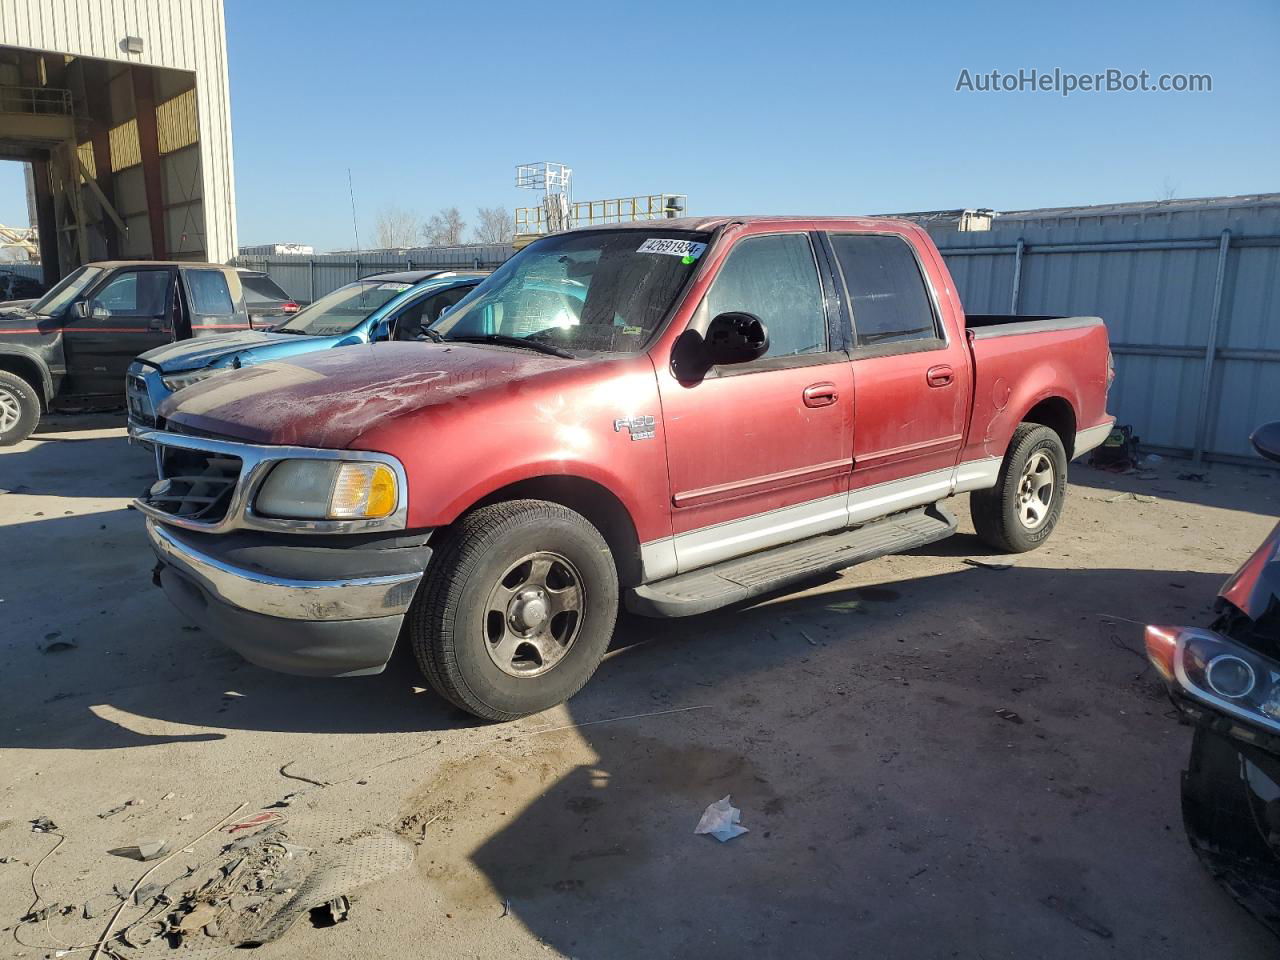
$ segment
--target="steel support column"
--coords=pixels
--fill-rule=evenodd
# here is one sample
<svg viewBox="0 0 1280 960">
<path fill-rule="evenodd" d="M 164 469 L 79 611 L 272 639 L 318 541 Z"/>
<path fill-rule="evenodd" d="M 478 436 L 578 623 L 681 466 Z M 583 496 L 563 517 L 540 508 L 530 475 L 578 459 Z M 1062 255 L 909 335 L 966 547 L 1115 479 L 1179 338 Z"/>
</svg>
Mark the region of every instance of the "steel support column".
<svg viewBox="0 0 1280 960">
<path fill-rule="evenodd" d="M 162 260 L 168 258 L 168 248 L 166 238 L 163 182 L 159 150 L 153 79 L 148 68 L 134 67 L 130 70 L 134 95 L 136 118 L 153 258 Z"/>
</svg>

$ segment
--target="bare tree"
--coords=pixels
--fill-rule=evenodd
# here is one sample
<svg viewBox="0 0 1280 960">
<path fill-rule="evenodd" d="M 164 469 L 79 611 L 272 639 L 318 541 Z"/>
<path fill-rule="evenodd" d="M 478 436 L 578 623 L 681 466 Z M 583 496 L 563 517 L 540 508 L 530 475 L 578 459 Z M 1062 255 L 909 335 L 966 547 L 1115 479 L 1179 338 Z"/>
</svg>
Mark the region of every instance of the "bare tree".
<svg viewBox="0 0 1280 960">
<path fill-rule="evenodd" d="M 1178 191 L 1178 185 L 1166 176 L 1163 180 L 1162 186 L 1157 196 L 1158 202 L 1169 202 L 1176 198 Z"/>
<path fill-rule="evenodd" d="M 380 248 L 404 248 L 413 246 L 416 241 L 419 229 L 418 217 L 406 210 L 397 206 L 391 205 L 382 208 L 378 213 L 375 226 L 375 243 Z"/>
<path fill-rule="evenodd" d="M 461 243 L 466 226 L 458 207 L 449 207 L 441 210 L 429 218 L 423 226 L 423 234 L 427 242 L 432 245 L 453 245 Z"/>
<path fill-rule="evenodd" d="M 473 234 L 475 241 L 481 243 L 505 243 L 510 241 L 514 235 L 513 218 L 511 212 L 504 207 L 496 207 L 488 208 L 482 207 L 477 209 L 477 223 L 474 229 Z"/>
</svg>

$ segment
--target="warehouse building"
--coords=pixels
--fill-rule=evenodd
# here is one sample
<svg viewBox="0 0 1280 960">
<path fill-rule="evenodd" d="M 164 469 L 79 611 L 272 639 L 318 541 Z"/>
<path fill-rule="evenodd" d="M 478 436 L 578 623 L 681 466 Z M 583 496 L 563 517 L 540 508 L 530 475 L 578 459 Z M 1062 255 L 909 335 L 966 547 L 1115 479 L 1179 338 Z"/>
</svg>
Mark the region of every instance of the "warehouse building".
<svg viewBox="0 0 1280 960">
<path fill-rule="evenodd" d="M 0 5 L 0 159 L 29 162 L 28 190 L 46 283 L 51 283 L 82 262 L 100 259 L 129 258 L 227 261 L 237 250 L 224 12 L 221 0 L 5 0 Z"/>
</svg>

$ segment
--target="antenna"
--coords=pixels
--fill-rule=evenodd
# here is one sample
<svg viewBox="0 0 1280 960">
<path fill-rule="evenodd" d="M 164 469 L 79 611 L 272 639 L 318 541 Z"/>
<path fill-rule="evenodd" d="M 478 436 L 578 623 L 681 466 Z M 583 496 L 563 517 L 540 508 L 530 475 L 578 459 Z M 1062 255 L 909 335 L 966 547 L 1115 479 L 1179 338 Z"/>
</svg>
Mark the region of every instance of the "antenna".
<svg viewBox="0 0 1280 960">
<path fill-rule="evenodd" d="M 360 244 L 358 230 L 358 224 L 352 179 L 351 168 L 347 167 L 349 192 L 353 221 L 353 231 L 355 242 L 357 262 L 360 254 Z"/>
</svg>

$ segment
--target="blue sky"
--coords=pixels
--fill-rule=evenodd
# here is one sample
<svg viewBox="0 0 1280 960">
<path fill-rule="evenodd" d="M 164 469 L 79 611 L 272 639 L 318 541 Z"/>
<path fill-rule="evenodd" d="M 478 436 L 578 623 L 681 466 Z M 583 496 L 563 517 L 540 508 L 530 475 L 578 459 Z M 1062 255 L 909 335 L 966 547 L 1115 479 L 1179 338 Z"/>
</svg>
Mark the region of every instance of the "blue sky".
<svg viewBox="0 0 1280 960">
<path fill-rule="evenodd" d="M 576 200 L 665 191 L 688 193 L 691 213 L 870 213 L 976 206 L 1005 209 L 1155 198 L 1169 188 L 1182 197 L 1279 190 L 1280 8 L 1274 1 L 1038 4 L 793 2 L 481 4 L 226 0 L 241 243 L 296 241 L 327 248 L 352 244 L 346 168 L 352 171 L 364 245 L 370 245 L 377 210 L 392 203 L 421 215 L 456 204 L 471 221 L 478 205 L 515 207 L 535 197 L 512 186 L 514 164 L 548 158 L 574 167 Z M 1212 74 L 1212 93 L 958 93 L 958 74 L 1033 68 L 1084 73 L 1106 70 Z M 21 222 L 26 214 L 17 165 L 0 163 L 0 222 Z"/>
</svg>

